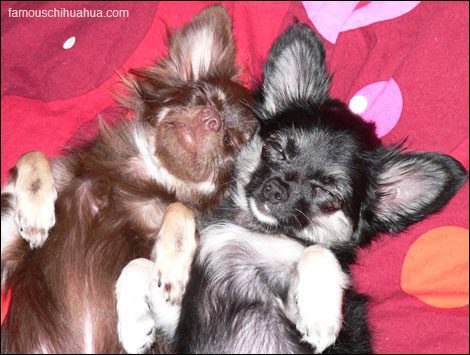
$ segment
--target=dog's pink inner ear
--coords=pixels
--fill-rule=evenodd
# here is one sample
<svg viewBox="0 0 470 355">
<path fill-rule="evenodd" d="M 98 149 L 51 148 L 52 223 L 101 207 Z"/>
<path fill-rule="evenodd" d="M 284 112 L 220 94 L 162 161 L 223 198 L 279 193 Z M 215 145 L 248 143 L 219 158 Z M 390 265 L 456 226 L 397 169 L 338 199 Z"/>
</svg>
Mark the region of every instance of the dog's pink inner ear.
<svg viewBox="0 0 470 355">
<path fill-rule="evenodd" d="M 227 12 L 224 7 L 219 5 L 209 7 L 196 16 L 190 23 L 174 33 L 170 40 L 169 51 L 169 55 L 170 65 L 177 76 L 183 80 L 198 80 L 210 76 L 225 76 L 231 78 L 238 74 L 235 64 L 235 49 L 231 25 L 231 20 Z"/>
<path fill-rule="evenodd" d="M 414 177 L 405 175 L 400 177 L 395 181 L 389 181 L 382 192 L 384 194 L 380 204 L 383 210 L 392 210 L 401 208 L 405 208 L 421 200 L 427 192 L 432 193 L 432 186 L 427 179 L 420 180 L 418 176 Z"/>
<path fill-rule="evenodd" d="M 410 155 L 406 158 L 389 162 L 381 174 L 379 184 L 379 192 L 381 196 L 378 204 L 376 213 L 379 219 L 391 221 L 395 220 L 399 216 L 406 216 L 413 219 L 422 213 L 421 211 L 434 203 L 435 198 L 441 193 L 446 176 L 439 166 L 417 156 Z"/>
</svg>

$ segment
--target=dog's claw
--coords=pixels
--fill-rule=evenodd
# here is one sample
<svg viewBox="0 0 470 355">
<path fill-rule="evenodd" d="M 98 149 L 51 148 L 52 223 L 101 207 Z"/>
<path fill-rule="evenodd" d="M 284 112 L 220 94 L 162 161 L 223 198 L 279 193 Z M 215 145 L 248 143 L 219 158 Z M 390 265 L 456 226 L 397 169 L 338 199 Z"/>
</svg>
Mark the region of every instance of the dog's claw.
<svg viewBox="0 0 470 355">
<path fill-rule="evenodd" d="M 155 264 L 158 288 L 163 286 L 165 301 L 171 304 L 180 304 L 184 293 L 185 288 L 189 275 L 190 268 L 196 248 L 196 227 L 195 218 L 193 212 L 180 203 L 174 203 L 167 208 L 157 240 L 154 250 L 156 260 Z"/>
</svg>

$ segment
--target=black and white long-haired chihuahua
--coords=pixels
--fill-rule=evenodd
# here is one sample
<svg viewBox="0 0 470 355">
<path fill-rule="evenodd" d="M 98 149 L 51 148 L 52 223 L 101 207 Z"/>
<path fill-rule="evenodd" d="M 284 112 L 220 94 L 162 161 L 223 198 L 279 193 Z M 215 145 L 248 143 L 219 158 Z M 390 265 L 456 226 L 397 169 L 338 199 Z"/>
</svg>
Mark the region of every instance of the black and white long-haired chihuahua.
<svg viewBox="0 0 470 355">
<path fill-rule="evenodd" d="M 329 97 L 329 79 L 325 67 L 325 51 L 320 39 L 308 25 L 298 24 L 287 30 L 273 45 L 263 72 L 263 79 L 258 110 L 263 121 L 259 133 L 242 152 L 238 159 L 238 179 L 232 204 L 228 203 L 223 211 L 226 221 L 209 226 L 203 233 L 202 247 L 197 254 L 182 306 L 176 337 L 177 352 L 219 353 L 230 352 L 253 353 L 340 352 L 371 352 L 370 337 L 366 320 L 366 299 L 348 287 L 348 265 L 353 263 L 356 247 L 369 243 L 378 233 L 397 233 L 441 208 L 453 197 L 466 181 L 467 173 L 460 163 L 447 155 L 431 152 L 406 152 L 398 146 L 385 147 L 376 136 L 374 125 L 351 113 L 345 104 Z"/>
<path fill-rule="evenodd" d="M 154 311 L 151 317 L 143 318 L 147 324 L 173 336 L 177 353 L 364 353 L 371 352 L 370 333 L 366 318 L 366 297 L 357 293 L 350 287 L 348 266 L 353 263 L 356 249 L 368 243 L 379 233 L 397 233 L 443 207 L 457 192 L 467 179 L 467 173 L 460 163 L 446 155 L 429 152 L 406 152 L 399 146 L 385 147 L 376 136 L 374 126 L 349 111 L 346 105 L 328 96 L 330 79 L 326 72 L 324 47 L 314 31 L 306 25 L 298 24 L 287 30 L 273 45 L 263 72 L 263 81 L 256 110 L 261 118 L 261 127 L 258 133 L 242 150 L 237 161 L 237 177 L 232 198 L 224 203 L 216 220 L 206 221 L 207 227 L 201 231 L 201 246 L 196 255 L 181 307 L 166 304 L 157 293 L 145 299 Z M 134 349 L 146 350 L 152 336 L 143 322 L 133 330 Z M 125 269 L 121 277 L 124 285 L 136 285 L 138 279 L 143 277 L 138 263 Z"/>
</svg>

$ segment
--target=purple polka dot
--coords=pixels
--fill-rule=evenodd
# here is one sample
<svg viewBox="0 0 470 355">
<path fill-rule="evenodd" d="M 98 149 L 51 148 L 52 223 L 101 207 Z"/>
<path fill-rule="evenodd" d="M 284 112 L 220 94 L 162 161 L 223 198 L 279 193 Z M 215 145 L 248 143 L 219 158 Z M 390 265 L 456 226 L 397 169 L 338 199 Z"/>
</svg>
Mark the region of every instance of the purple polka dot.
<svg viewBox="0 0 470 355">
<path fill-rule="evenodd" d="M 378 136 L 382 137 L 391 131 L 397 123 L 401 115 L 403 104 L 402 94 L 398 85 L 393 78 L 388 81 L 375 82 L 366 86 L 357 92 L 352 98 L 349 105 L 351 110 L 356 113 L 369 122 L 375 122 Z"/>
</svg>

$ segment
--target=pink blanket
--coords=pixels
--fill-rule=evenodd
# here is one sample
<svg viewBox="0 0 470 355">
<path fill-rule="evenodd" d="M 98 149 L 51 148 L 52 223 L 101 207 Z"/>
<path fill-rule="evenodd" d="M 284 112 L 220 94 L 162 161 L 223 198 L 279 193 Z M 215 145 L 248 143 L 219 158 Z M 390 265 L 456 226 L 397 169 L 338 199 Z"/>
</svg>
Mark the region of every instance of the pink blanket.
<svg viewBox="0 0 470 355">
<path fill-rule="evenodd" d="M 439 151 L 454 156 L 468 168 L 469 67 L 469 2 L 352 2 L 225 2 L 232 16 L 238 49 L 238 62 L 245 70 L 245 79 L 259 78 L 261 66 L 274 39 L 296 18 L 311 25 L 325 40 L 329 70 L 333 75 L 331 94 L 347 102 L 352 110 L 377 124 L 378 132 L 387 144 L 408 137 L 407 144 L 411 149 Z M 113 103 L 110 91 L 119 78 L 115 72 L 150 64 L 164 52 L 165 23 L 174 28 L 186 22 L 210 2 L 131 2 L 2 2 L 2 45 L 1 64 L 2 126 L 1 139 L 2 184 L 19 155 L 37 148 L 54 157 L 78 129 L 93 134 L 98 114 L 110 118 L 123 111 Z M 384 353 L 469 353 L 469 347 L 469 256 L 468 183 L 442 212 L 416 225 L 407 232 L 393 238 L 385 236 L 369 248 L 362 250 L 353 274 L 356 287 L 371 297 L 370 322 L 374 330 L 373 341 L 375 352 Z"/>
</svg>

